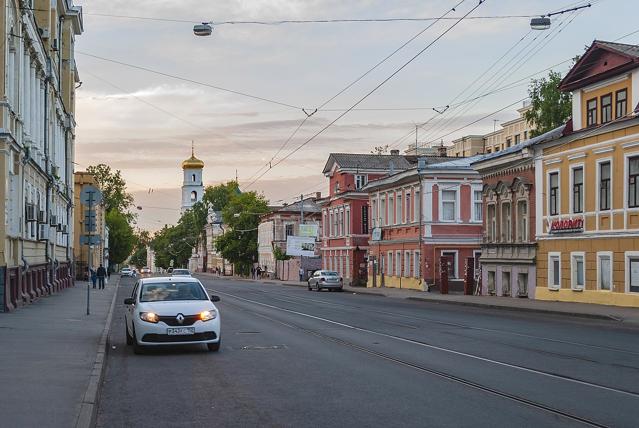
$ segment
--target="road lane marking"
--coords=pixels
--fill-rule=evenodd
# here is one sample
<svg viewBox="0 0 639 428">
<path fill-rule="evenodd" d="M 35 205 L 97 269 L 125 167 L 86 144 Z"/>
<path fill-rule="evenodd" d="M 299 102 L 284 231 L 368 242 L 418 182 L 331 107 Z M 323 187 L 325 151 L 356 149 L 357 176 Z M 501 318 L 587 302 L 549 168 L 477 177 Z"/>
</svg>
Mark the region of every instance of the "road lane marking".
<svg viewBox="0 0 639 428">
<path fill-rule="evenodd" d="M 513 364 L 455 350 L 415 340 L 363 328 L 317 316 L 256 301 L 240 297 L 229 293 L 221 292 L 219 290 L 215 292 L 243 301 L 309 318 L 346 328 L 387 338 L 394 340 L 419 346 L 455 355 L 460 356 L 495 365 L 509 368 L 576 384 L 632 397 L 633 398 L 639 398 L 639 393 L 614 388 L 577 379 Z"/>
</svg>

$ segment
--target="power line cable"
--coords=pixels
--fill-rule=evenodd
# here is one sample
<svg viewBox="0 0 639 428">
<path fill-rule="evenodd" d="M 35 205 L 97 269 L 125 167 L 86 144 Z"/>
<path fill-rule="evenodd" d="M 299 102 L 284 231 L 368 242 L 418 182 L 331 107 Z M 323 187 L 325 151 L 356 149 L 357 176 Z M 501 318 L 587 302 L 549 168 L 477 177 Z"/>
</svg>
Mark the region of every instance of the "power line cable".
<svg viewBox="0 0 639 428">
<path fill-rule="evenodd" d="M 75 53 L 103 61 L 118 64 L 127 67 L 182 81 L 234 94 L 249 98 L 274 104 L 302 111 L 303 107 L 290 104 L 283 102 L 254 95 L 244 92 L 226 88 L 219 86 L 176 75 L 156 70 L 150 68 L 132 64 L 117 60 L 96 55 L 76 50 Z"/>
<path fill-rule="evenodd" d="M 425 47 L 390 75 L 362 97 L 346 111 L 337 116 L 335 119 L 330 122 L 288 154 L 277 162 L 275 166 L 279 165 L 285 160 L 304 147 L 329 128 L 340 119 L 349 113 L 352 109 L 356 107 L 410 64 L 460 23 L 469 15 L 482 5 L 485 0 L 479 0 L 479 2 L 464 15 L 439 35 Z M 247 187 L 249 187 L 262 177 L 267 172 L 265 172 L 252 181 Z"/>
</svg>

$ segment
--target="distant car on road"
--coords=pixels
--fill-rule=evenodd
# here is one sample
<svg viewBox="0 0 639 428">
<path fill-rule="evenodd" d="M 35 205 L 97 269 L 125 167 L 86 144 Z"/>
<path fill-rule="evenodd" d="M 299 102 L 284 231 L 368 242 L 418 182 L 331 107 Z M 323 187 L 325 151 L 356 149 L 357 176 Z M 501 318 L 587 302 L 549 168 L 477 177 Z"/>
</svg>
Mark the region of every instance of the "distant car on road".
<svg viewBox="0 0 639 428">
<path fill-rule="evenodd" d="M 140 271 L 141 275 L 146 275 L 151 274 L 151 269 L 148 267 L 143 267 Z"/>
<path fill-rule="evenodd" d="M 170 272 L 171 276 L 187 277 L 191 277 L 192 276 L 190 271 L 187 269 L 173 269 L 171 273 Z"/>
<path fill-rule="evenodd" d="M 327 289 L 330 291 L 334 290 L 341 291 L 343 290 L 343 280 L 337 272 L 325 270 L 319 270 L 314 272 L 312 276 L 308 280 L 308 290 L 310 291 L 314 289 L 319 292 L 322 289 Z"/>
<path fill-rule="evenodd" d="M 135 277 L 135 272 L 130 268 L 126 267 L 121 269 L 120 274 L 123 277 Z"/>
<path fill-rule="evenodd" d="M 213 303 L 220 300 L 218 296 L 209 296 L 198 279 L 190 277 L 154 277 L 141 279 L 135 284 L 131 297 L 124 300 L 126 306 L 125 323 L 127 345 L 133 345 L 135 353 L 140 353 L 145 346 L 206 344 L 210 351 L 218 351 L 221 343 L 220 330 L 220 314 Z"/>
</svg>

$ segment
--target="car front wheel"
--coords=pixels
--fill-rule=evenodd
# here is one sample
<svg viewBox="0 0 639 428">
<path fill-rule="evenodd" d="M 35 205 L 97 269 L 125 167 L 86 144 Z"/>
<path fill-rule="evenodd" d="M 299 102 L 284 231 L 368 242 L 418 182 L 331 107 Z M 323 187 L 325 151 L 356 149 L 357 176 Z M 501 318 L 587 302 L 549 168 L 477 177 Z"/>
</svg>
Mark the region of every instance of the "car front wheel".
<svg viewBox="0 0 639 428">
<path fill-rule="evenodd" d="M 307 284 L 308 291 L 311 291 L 312 290 L 310 282 L 310 280 Z"/>
<path fill-rule="evenodd" d="M 314 291 L 319 292 L 321 291 L 321 288 L 319 283 L 320 282 L 316 283 L 316 290 Z"/>
<path fill-rule="evenodd" d="M 130 334 L 127 326 L 125 321 L 126 342 L 126 344 L 129 345 L 129 346 L 134 344 L 134 340 L 132 336 Z"/>
</svg>

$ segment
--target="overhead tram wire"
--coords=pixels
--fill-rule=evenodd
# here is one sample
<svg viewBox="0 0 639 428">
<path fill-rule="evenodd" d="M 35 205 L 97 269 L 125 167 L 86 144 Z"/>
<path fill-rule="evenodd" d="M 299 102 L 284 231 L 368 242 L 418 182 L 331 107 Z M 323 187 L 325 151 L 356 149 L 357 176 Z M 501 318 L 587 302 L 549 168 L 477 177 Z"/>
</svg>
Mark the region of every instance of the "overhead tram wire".
<svg viewBox="0 0 639 428">
<path fill-rule="evenodd" d="M 261 101 L 270 103 L 289 108 L 298 110 L 302 110 L 303 107 L 263 97 L 236 90 L 230 89 L 215 85 L 176 75 L 156 70 L 146 67 L 128 63 L 121 61 L 92 54 L 76 50 L 75 53 L 103 61 L 112 63 L 162 76 L 177 80 L 183 81 L 197 85 L 206 87 Z"/>
<path fill-rule="evenodd" d="M 266 164 L 250 177 L 247 181 L 251 180 L 267 166 L 271 168 L 272 163 L 279 154 L 287 145 L 305 123 L 307 119 L 317 112 L 322 110 L 325 106 L 345 92 L 396 54 L 417 38 L 434 26 L 439 21 L 435 19 L 432 23 L 417 33 L 369 69 L 332 96 L 326 100 L 309 115 L 305 110 L 304 112 L 307 116 L 298 126 Z M 443 18 L 448 14 L 456 10 L 465 0 L 461 0 L 454 6 L 447 11 L 441 18 Z"/>
<path fill-rule="evenodd" d="M 312 141 L 328 129 L 339 120 L 345 116 L 354 108 L 360 104 L 410 64 L 443 37 L 451 31 L 469 15 L 482 5 L 485 0 L 479 0 L 479 2 L 457 21 L 450 26 L 421 50 L 390 75 L 362 97 L 347 110 L 339 115 L 333 120 L 326 125 L 276 163 L 275 166 L 280 164 Z M 250 183 L 247 187 L 249 187 L 262 177 L 266 173 L 263 173 Z"/>
</svg>

